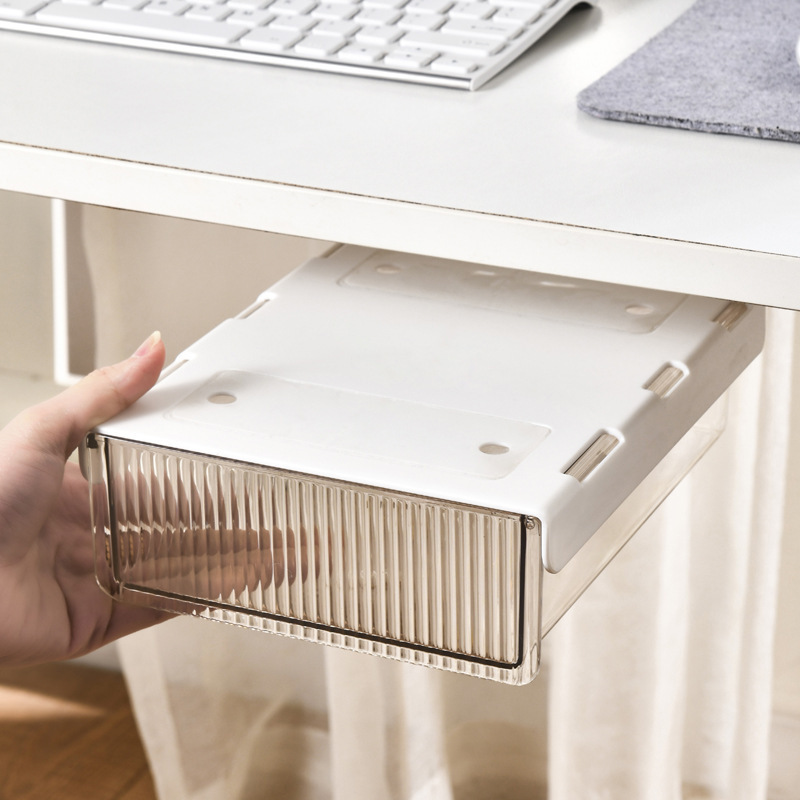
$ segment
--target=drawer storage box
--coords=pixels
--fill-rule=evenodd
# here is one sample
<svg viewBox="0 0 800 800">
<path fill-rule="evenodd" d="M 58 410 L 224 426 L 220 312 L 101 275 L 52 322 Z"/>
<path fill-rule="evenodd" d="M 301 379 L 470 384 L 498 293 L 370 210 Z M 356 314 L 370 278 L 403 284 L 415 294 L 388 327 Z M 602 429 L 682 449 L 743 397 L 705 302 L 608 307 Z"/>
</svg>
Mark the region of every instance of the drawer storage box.
<svg viewBox="0 0 800 800">
<path fill-rule="evenodd" d="M 718 411 L 707 412 L 763 345 L 763 310 L 743 304 L 344 246 L 304 265 L 270 289 L 236 319 L 227 320 L 176 359 L 153 390 L 133 407 L 88 435 L 81 455 L 91 488 L 98 582 L 115 598 L 508 682 L 526 683 L 536 675 L 542 637 L 712 442 L 721 429 Z"/>
</svg>

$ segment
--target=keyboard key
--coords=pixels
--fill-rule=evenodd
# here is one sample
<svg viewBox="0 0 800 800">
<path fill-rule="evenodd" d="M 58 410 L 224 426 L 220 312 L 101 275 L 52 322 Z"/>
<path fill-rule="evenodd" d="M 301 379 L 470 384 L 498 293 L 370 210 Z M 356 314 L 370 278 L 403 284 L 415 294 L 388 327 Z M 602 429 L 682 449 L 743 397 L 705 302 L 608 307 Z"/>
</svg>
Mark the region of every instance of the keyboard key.
<svg viewBox="0 0 800 800">
<path fill-rule="evenodd" d="M 354 21 L 362 25 L 390 25 L 397 21 L 401 16 L 401 12 L 397 10 L 389 8 L 366 8 L 354 17 Z"/>
<path fill-rule="evenodd" d="M 216 21 L 220 21 L 230 16 L 233 10 L 226 7 L 226 5 L 214 3 L 208 4 L 200 4 L 190 7 L 185 14 L 186 18 Z M 112 3 L 125 2 L 137 2 L 137 0 L 106 0 L 105 5 Z"/>
<path fill-rule="evenodd" d="M 238 9 L 225 20 L 229 24 L 239 24 L 254 27 L 264 25 L 275 17 L 268 9 Z"/>
<path fill-rule="evenodd" d="M 426 49 L 425 48 L 400 48 L 387 54 L 383 62 L 389 66 L 405 68 L 418 68 L 426 65 L 439 55 L 437 53 Z"/>
<path fill-rule="evenodd" d="M 544 2 L 541 0 L 491 0 L 496 5 L 502 7 L 521 7 L 539 10 L 540 12 L 546 9 L 550 3 Z"/>
<path fill-rule="evenodd" d="M 269 25 L 270 28 L 275 29 L 294 31 L 302 33 L 306 32 L 317 24 L 317 20 L 307 15 L 282 15 L 275 18 Z"/>
<path fill-rule="evenodd" d="M 357 32 L 355 38 L 357 42 L 366 44 L 383 45 L 387 45 L 393 43 L 403 35 L 403 31 L 395 27 L 389 26 L 376 26 L 368 25 Z"/>
<path fill-rule="evenodd" d="M 346 41 L 344 37 L 340 37 L 320 35 L 316 35 L 312 32 L 307 37 L 296 44 L 293 51 L 299 55 L 303 55 L 311 57 L 322 57 L 330 55 L 334 53 L 345 45 Z"/>
<path fill-rule="evenodd" d="M 270 26 L 256 28 L 241 38 L 238 43 L 242 49 L 271 53 L 285 52 L 301 39 L 303 34 L 301 32 L 279 29 Z"/>
<path fill-rule="evenodd" d="M 422 13 L 418 14 L 414 13 L 407 13 L 396 23 L 399 28 L 405 30 L 434 30 L 439 28 L 446 21 L 446 17 L 442 15 L 429 13 Z"/>
<path fill-rule="evenodd" d="M 470 59 L 454 56 L 441 56 L 433 61 L 430 65 L 431 70 L 438 73 L 451 75 L 464 76 L 478 68 L 479 64 Z"/>
<path fill-rule="evenodd" d="M 444 33 L 472 36 L 476 37 L 506 41 L 513 39 L 524 27 L 518 23 L 497 23 L 493 20 L 452 20 L 440 29 Z"/>
<path fill-rule="evenodd" d="M 270 11 L 277 15 L 307 14 L 315 8 L 317 4 L 314 0 L 275 0 L 269 7 Z"/>
<path fill-rule="evenodd" d="M 344 47 L 336 53 L 337 57 L 343 61 L 353 63 L 372 64 L 379 61 L 385 54 L 385 50 L 378 47 L 354 44 Z"/>
<path fill-rule="evenodd" d="M 9 19 L 20 18 L 32 14 L 45 4 L 39 0 L 0 0 L 0 18 Z"/>
<path fill-rule="evenodd" d="M 404 7 L 409 0 L 362 0 L 362 6 L 365 8 L 391 8 L 395 9 Z"/>
<path fill-rule="evenodd" d="M 189 4 L 181 0 L 154 0 L 143 7 L 143 11 L 149 14 L 180 15 L 189 8 Z"/>
<path fill-rule="evenodd" d="M 259 10 L 264 8 L 269 4 L 269 0 L 229 0 L 224 4 L 232 9 L 255 10 Z"/>
<path fill-rule="evenodd" d="M 356 4 L 337 2 L 331 3 L 322 3 L 315 8 L 311 13 L 312 16 L 319 19 L 336 20 L 345 20 L 349 19 L 355 15 L 360 7 Z"/>
<path fill-rule="evenodd" d="M 185 17 L 159 14 L 145 14 L 141 12 L 98 6 L 91 7 L 66 4 L 57 0 L 39 12 L 37 19 L 41 22 L 98 32 L 134 36 L 162 40 L 213 45 L 223 45 L 234 41 L 247 31 L 245 27 L 232 25 L 222 22 L 189 19 Z"/>
<path fill-rule="evenodd" d="M 448 15 L 453 19 L 459 18 L 472 19 L 481 19 L 488 18 L 496 10 L 496 6 L 488 2 L 458 2 L 449 10 Z"/>
<path fill-rule="evenodd" d="M 346 20 L 323 20 L 314 27 L 313 31 L 315 35 L 333 35 L 348 38 L 352 36 L 359 29 L 359 25 Z"/>
<path fill-rule="evenodd" d="M 471 36 L 459 36 L 441 33 L 437 31 L 409 31 L 399 42 L 405 47 L 415 47 L 428 48 L 442 52 L 483 58 L 488 57 L 500 51 L 504 46 L 503 42 Z"/>
<path fill-rule="evenodd" d="M 106 7 L 133 10 L 139 9 L 146 4 L 147 0 L 106 0 L 101 4 Z"/>
<path fill-rule="evenodd" d="M 492 17 L 492 22 L 515 22 L 523 25 L 527 25 L 534 22 L 542 16 L 543 11 L 537 8 L 517 7 L 505 7 L 499 9 L 496 14 Z"/>
<path fill-rule="evenodd" d="M 411 0 L 405 7 L 406 13 L 410 12 L 424 14 L 434 14 L 438 15 L 443 14 L 453 5 L 452 0 Z"/>
</svg>

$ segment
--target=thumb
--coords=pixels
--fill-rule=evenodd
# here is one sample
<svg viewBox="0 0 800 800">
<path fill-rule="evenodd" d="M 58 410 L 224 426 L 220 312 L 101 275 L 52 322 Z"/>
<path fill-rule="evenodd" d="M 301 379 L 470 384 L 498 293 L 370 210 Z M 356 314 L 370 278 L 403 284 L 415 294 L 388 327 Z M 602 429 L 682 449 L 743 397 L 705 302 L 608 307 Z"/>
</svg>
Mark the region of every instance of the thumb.
<svg viewBox="0 0 800 800">
<path fill-rule="evenodd" d="M 95 370 L 76 384 L 55 397 L 30 410 L 38 418 L 30 433 L 33 444 L 44 450 L 54 451 L 66 457 L 74 450 L 89 430 L 127 408 L 154 385 L 164 364 L 165 349 L 159 332 L 155 332 L 127 359 L 114 365 Z"/>
</svg>

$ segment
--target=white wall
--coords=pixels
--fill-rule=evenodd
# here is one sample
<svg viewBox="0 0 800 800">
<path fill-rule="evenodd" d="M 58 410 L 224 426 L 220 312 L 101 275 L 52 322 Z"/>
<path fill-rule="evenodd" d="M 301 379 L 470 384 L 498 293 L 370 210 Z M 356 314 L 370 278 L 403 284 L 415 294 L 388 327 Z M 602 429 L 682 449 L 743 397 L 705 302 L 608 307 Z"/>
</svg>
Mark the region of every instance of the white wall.
<svg viewBox="0 0 800 800">
<path fill-rule="evenodd" d="M 0 369 L 50 376 L 52 366 L 51 341 L 52 336 L 51 311 L 49 200 L 30 196 L 0 192 Z"/>
</svg>

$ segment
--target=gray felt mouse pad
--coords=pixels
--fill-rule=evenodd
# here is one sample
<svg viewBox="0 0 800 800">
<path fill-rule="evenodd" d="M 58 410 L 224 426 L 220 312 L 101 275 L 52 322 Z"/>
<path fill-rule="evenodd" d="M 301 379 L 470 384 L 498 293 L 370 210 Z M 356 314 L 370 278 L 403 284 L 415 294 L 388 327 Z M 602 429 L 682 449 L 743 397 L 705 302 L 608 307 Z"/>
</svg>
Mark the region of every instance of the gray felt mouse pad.
<svg viewBox="0 0 800 800">
<path fill-rule="evenodd" d="M 671 25 L 609 73 L 579 94 L 578 105 L 586 113 L 609 119 L 712 132 L 800 142 L 800 70 L 795 51 L 800 31 L 800 0 L 700 0 Z"/>
</svg>

